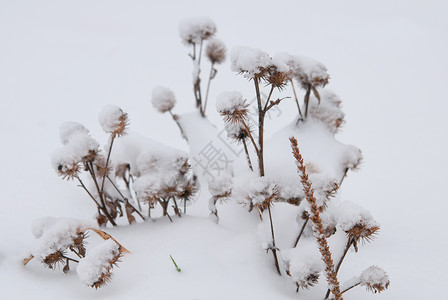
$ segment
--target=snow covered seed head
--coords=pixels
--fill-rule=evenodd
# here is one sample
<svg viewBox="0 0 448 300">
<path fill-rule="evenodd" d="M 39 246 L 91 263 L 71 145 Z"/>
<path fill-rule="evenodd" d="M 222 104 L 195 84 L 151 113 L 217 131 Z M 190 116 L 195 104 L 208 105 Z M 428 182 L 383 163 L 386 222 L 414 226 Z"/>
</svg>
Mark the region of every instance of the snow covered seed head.
<svg viewBox="0 0 448 300">
<path fill-rule="evenodd" d="M 206 48 L 206 55 L 212 64 L 220 64 L 224 62 L 226 58 L 226 54 L 227 50 L 225 45 L 221 40 L 214 38 L 209 41 Z"/>
<path fill-rule="evenodd" d="M 60 127 L 60 140 L 63 145 L 65 145 L 69 144 L 70 139 L 76 134 L 84 134 L 88 135 L 89 131 L 85 126 L 77 122 L 64 122 Z"/>
<path fill-rule="evenodd" d="M 338 223 L 342 230 L 346 232 L 348 238 L 354 245 L 356 252 L 358 249 L 357 245 L 360 240 L 370 242 L 375 236 L 379 230 L 379 225 L 377 221 L 373 218 L 370 212 L 355 204 L 348 201 L 344 201 L 346 202 L 341 203 L 338 209 L 339 210 L 338 217 Z"/>
<path fill-rule="evenodd" d="M 224 118 L 225 122 L 239 123 L 247 119 L 249 111 L 248 109 L 248 105 L 240 92 L 222 92 L 218 97 L 216 104 L 217 110 Z"/>
<path fill-rule="evenodd" d="M 210 192 L 213 197 L 220 198 L 226 198 L 230 196 L 232 191 L 233 185 L 233 178 L 229 175 L 226 174 L 221 176 L 214 179 L 214 180 L 209 182 L 208 187 Z"/>
<path fill-rule="evenodd" d="M 88 286 L 96 288 L 96 289 L 101 287 L 108 283 L 111 279 L 111 272 L 114 266 L 116 266 L 122 254 L 122 249 L 116 242 L 111 239 L 109 239 L 92 249 L 85 258 L 80 261 L 77 267 L 77 273 L 81 280 L 85 282 Z"/>
<path fill-rule="evenodd" d="M 237 123 L 233 122 L 234 123 L 230 122 L 225 125 L 225 129 L 227 133 L 227 137 L 235 141 L 240 142 L 247 139 L 249 135 L 244 125 L 240 122 Z"/>
<path fill-rule="evenodd" d="M 206 40 L 213 36 L 216 32 L 216 26 L 214 22 L 210 19 L 205 17 L 198 17 L 192 18 L 185 19 L 179 23 L 179 32 L 183 43 L 188 44 L 200 44 L 204 40 Z"/>
<path fill-rule="evenodd" d="M 260 78 L 264 76 L 268 67 L 271 66 L 271 58 L 267 53 L 262 51 L 258 49 L 246 47 L 237 46 L 232 49 L 230 58 L 231 60 L 231 70 L 237 72 L 244 74 L 247 78 L 251 79 L 256 77 Z"/>
<path fill-rule="evenodd" d="M 279 194 L 278 187 L 272 179 L 265 177 L 257 177 L 250 182 L 249 185 L 248 200 L 255 206 L 261 207 L 262 209 L 266 209 L 272 202 L 277 200 Z"/>
<path fill-rule="evenodd" d="M 116 106 L 112 105 L 107 105 L 100 111 L 98 119 L 104 131 L 114 136 L 121 136 L 126 134 L 125 130 L 128 124 L 128 119 L 127 115 L 123 110 Z"/>
<path fill-rule="evenodd" d="M 376 293 L 380 293 L 386 289 L 387 289 L 390 284 L 389 277 L 386 272 L 382 269 L 376 266 L 371 266 L 362 272 L 360 276 L 360 283 L 368 289 L 366 290 Z"/>
<path fill-rule="evenodd" d="M 168 88 L 164 87 L 158 86 L 153 89 L 152 96 L 152 100 L 151 100 L 153 107 L 162 113 L 169 111 L 175 106 L 176 102 L 174 93 Z"/>
</svg>

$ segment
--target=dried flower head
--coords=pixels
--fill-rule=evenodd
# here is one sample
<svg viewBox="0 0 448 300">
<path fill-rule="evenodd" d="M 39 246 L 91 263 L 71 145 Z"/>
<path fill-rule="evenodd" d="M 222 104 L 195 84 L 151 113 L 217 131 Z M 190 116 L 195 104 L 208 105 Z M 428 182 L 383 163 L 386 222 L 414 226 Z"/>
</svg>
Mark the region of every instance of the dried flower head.
<svg viewBox="0 0 448 300">
<path fill-rule="evenodd" d="M 222 92 L 218 97 L 216 104 L 217 110 L 224 118 L 225 122 L 239 123 L 247 119 L 249 114 L 248 105 L 240 92 Z"/>
<path fill-rule="evenodd" d="M 126 130 L 129 123 L 127 114 L 123 110 L 116 106 L 112 105 L 107 105 L 100 111 L 98 119 L 102 127 L 105 132 L 110 134 L 113 136 L 121 136 L 126 134 Z"/>
<path fill-rule="evenodd" d="M 272 202 L 277 201 L 279 193 L 277 184 L 272 179 L 265 177 L 258 177 L 251 180 L 249 184 L 248 200 L 254 205 L 259 207 L 263 209 L 267 209 L 267 207 L 271 205 Z"/>
<path fill-rule="evenodd" d="M 101 287 L 108 283 L 111 279 L 111 273 L 114 266 L 116 266 L 123 252 L 121 248 L 116 242 L 111 239 L 108 239 L 89 251 L 85 258 L 80 261 L 77 270 L 78 275 L 88 286 L 96 288 L 96 289 Z"/>
<path fill-rule="evenodd" d="M 57 250 L 59 251 L 57 251 L 46 256 L 42 261 L 42 263 L 50 269 L 55 269 L 58 265 L 59 264 L 64 262 L 65 260 L 63 251 Z"/>
<path fill-rule="evenodd" d="M 267 53 L 262 51 L 258 49 L 246 47 L 237 46 L 232 49 L 230 58 L 231 62 L 231 69 L 236 72 L 241 73 L 247 78 L 252 79 L 256 77 L 261 78 L 266 75 L 268 69 L 272 64 L 271 58 Z"/>
<path fill-rule="evenodd" d="M 171 110 L 175 105 L 176 101 L 174 93 L 168 88 L 160 86 L 158 86 L 153 89 L 152 96 L 152 100 L 151 100 L 153 107 L 157 109 L 159 112 L 164 113 Z"/>
<path fill-rule="evenodd" d="M 221 40 L 214 38 L 207 43 L 206 52 L 205 52 L 207 57 L 213 65 L 214 64 L 220 64 L 224 62 L 226 58 L 226 55 L 227 49 L 225 45 Z"/>
<path fill-rule="evenodd" d="M 384 270 L 376 266 L 371 266 L 362 272 L 359 278 L 361 285 L 366 287 L 368 291 L 375 293 L 380 293 L 386 289 L 387 289 L 390 284 L 389 276 L 387 274 Z"/>
<path fill-rule="evenodd" d="M 179 23 L 179 32 L 183 43 L 188 44 L 200 44 L 204 40 L 211 38 L 216 32 L 216 26 L 214 22 L 210 19 L 205 17 L 198 17 L 192 18 L 185 19 Z"/>
<path fill-rule="evenodd" d="M 240 122 L 230 122 L 225 125 L 225 129 L 227 133 L 228 138 L 237 142 L 240 142 L 247 139 L 249 137 L 249 133 L 244 125 Z"/>
</svg>

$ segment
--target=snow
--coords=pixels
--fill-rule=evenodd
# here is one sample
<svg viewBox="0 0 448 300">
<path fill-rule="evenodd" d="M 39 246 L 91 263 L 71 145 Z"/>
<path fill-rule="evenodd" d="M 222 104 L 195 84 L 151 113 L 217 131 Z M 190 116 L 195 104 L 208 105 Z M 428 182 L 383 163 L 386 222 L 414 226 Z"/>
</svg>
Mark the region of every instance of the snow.
<svg viewBox="0 0 448 300">
<path fill-rule="evenodd" d="M 246 101 L 241 93 L 237 91 L 225 91 L 227 92 L 222 92 L 218 97 L 216 103 L 216 107 L 219 113 L 232 114 L 234 111 L 243 110 L 246 108 Z"/>
<path fill-rule="evenodd" d="M 110 262 L 114 260 L 119 254 L 119 245 L 111 239 L 108 239 L 103 242 L 95 247 L 89 250 L 85 258 L 81 259 L 76 269 L 77 274 L 84 283 L 89 286 L 93 286 L 98 280 L 101 276 L 108 273 L 111 267 Z"/>
<path fill-rule="evenodd" d="M 261 50 L 255 48 L 236 46 L 232 49 L 230 57 L 231 63 L 231 70 L 235 72 L 239 72 L 244 73 L 245 77 L 251 78 L 260 73 L 263 69 L 267 68 L 272 64 L 270 56 L 265 52 Z"/>
<path fill-rule="evenodd" d="M 126 115 L 123 111 L 122 109 L 117 106 L 113 105 L 108 105 L 103 107 L 98 116 L 98 119 L 101 126 L 104 131 L 111 134 L 120 130 L 120 125 L 121 123 L 122 125 L 123 119 Z"/>
<path fill-rule="evenodd" d="M 85 126 L 77 122 L 64 122 L 60 127 L 60 140 L 63 145 L 65 145 L 69 144 L 70 140 L 74 134 L 83 134 L 88 135 L 89 131 Z"/>
<path fill-rule="evenodd" d="M 210 19 L 206 17 L 196 17 L 194 18 L 187 18 L 180 22 L 179 26 L 179 30 L 180 36 L 182 40 L 185 44 L 200 44 L 202 41 L 207 39 L 214 35 L 216 31 L 216 26 L 214 22 Z"/>
<path fill-rule="evenodd" d="M 175 96 L 173 92 L 168 88 L 160 86 L 158 86 L 153 89 L 152 94 L 152 100 L 151 100 L 153 107 L 162 113 L 169 111 L 175 106 L 176 102 Z"/>
</svg>

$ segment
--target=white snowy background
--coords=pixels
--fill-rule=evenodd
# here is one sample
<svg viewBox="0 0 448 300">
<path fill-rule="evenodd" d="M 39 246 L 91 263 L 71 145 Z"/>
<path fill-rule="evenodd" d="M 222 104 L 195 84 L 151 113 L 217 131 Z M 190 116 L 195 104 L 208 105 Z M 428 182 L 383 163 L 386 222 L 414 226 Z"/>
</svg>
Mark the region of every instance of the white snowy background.
<svg viewBox="0 0 448 300">
<path fill-rule="evenodd" d="M 261 251 L 255 232 L 256 224 L 249 219 L 245 210 L 223 205 L 220 226 L 211 222 L 205 211 L 192 209 L 193 216 L 171 223 L 163 220 L 108 230 L 133 253 L 124 257 L 110 284 L 99 291 L 84 286 L 73 270 L 69 275 L 45 269 L 36 262 L 23 268 L 18 258 L 32 246 L 31 224 L 34 218 L 49 216 L 91 219 L 95 211 L 87 197 L 73 182 L 62 182 L 50 165 L 50 153 L 59 145 L 58 130 L 63 121 L 77 121 L 86 125 L 103 144 L 107 141 L 97 121 L 98 112 L 106 104 L 118 105 L 129 114 L 132 130 L 171 146 L 188 149 L 171 118 L 155 111 L 150 102 L 151 91 L 156 85 L 170 86 L 178 99 L 177 113 L 192 111 L 191 61 L 178 35 L 178 21 L 191 16 L 209 16 L 218 26 L 218 36 L 231 49 L 235 44 L 259 48 L 272 53 L 283 51 L 311 56 L 326 64 L 331 76 L 330 87 L 341 96 L 347 121 L 338 138 L 341 142 L 355 145 L 362 149 L 365 159 L 360 172 L 350 174 L 342 186 L 341 197 L 367 207 L 381 224 L 381 233 L 372 244 L 362 246 L 358 254 L 350 253 L 341 270 L 342 282 L 374 264 L 383 267 L 390 276 L 391 288 L 378 296 L 357 288 L 347 293 L 346 299 L 441 299 L 445 294 L 448 238 L 447 203 L 448 130 L 446 84 L 448 76 L 447 5 L 444 1 L 218 1 L 96 1 L 0 1 L 0 6 L 0 186 L 0 298 L 5 299 L 81 299 L 297 299 L 293 286 L 277 276 L 272 265 L 272 258 Z M 231 72 L 228 60 L 212 84 L 210 99 L 214 102 L 218 93 L 227 90 L 239 90 L 248 95 L 253 95 L 253 87 Z M 282 106 L 282 115 L 268 124 L 267 136 L 290 122 L 295 116 L 294 103 Z M 208 115 L 213 122 L 222 125 L 221 119 L 210 104 Z M 169 258 L 171 253 L 183 271 L 177 274 Z M 309 299 L 320 299 L 322 293 L 309 291 Z"/>
</svg>

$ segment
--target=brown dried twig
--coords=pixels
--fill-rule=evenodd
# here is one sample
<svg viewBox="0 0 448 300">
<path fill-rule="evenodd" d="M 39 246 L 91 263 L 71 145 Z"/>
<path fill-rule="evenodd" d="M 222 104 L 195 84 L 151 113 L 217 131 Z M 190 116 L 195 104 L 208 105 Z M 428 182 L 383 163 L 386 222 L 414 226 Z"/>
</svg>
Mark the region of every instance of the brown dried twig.
<svg viewBox="0 0 448 300">
<path fill-rule="evenodd" d="M 309 180 L 303 160 L 299 150 L 297 141 L 293 136 L 290 140 L 293 155 L 297 161 L 298 165 L 298 171 L 300 175 L 305 194 L 305 197 L 311 207 L 310 219 L 314 225 L 314 232 L 315 232 L 322 258 L 326 265 L 325 270 L 328 283 L 329 283 L 330 289 L 336 300 L 342 299 L 342 295 L 336 273 L 332 257 L 325 235 L 325 231 L 321 220 L 319 211 L 311 184 Z"/>
</svg>

